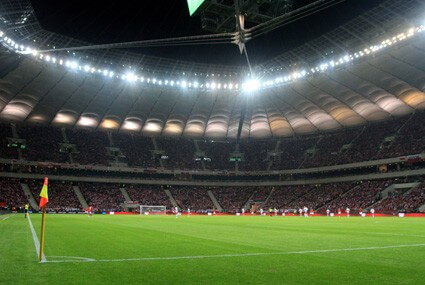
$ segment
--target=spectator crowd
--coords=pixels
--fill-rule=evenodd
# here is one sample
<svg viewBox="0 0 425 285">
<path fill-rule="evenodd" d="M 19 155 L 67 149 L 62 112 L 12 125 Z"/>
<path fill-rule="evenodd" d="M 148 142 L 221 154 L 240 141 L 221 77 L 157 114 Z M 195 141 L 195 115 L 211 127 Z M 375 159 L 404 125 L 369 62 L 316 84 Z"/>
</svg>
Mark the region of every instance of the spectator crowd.
<svg viewBox="0 0 425 285">
<path fill-rule="evenodd" d="M 238 144 L 234 141 L 225 141 L 193 140 L 182 138 L 169 138 L 159 137 L 155 139 L 137 134 L 115 132 L 110 134 L 100 130 L 63 130 L 53 127 L 20 126 L 16 128 L 18 137 L 25 140 L 25 149 L 19 149 L 23 158 L 31 161 L 58 162 L 72 162 L 87 165 L 109 165 L 114 159 L 114 154 L 108 153 L 107 147 L 119 148 L 123 156 L 121 161 L 132 167 L 157 168 L 162 166 L 169 169 L 199 170 L 203 168 L 211 170 L 233 170 L 237 168 L 242 171 L 258 171 L 307 168 L 342 164 L 422 153 L 425 148 L 425 112 L 418 112 L 413 115 L 358 127 L 327 133 L 262 140 L 244 139 Z M 13 137 L 10 125 L 0 124 L 0 158 L 19 158 L 18 149 L 8 146 L 8 139 Z M 68 153 L 60 152 L 60 143 L 68 143 L 76 147 Z M 234 154 L 240 154 L 241 161 L 229 161 Z M 206 160 L 201 164 L 196 153 L 203 153 Z"/>
<path fill-rule="evenodd" d="M 353 214 L 372 207 L 379 213 L 416 212 L 425 202 L 425 183 L 421 182 L 417 187 L 404 191 L 398 190 L 390 192 L 388 197 L 383 198 L 382 191 L 395 183 L 401 183 L 397 180 L 374 180 L 376 181 L 330 183 L 318 185 L 274 186 L 255 187 L 251 186 L 239 187 L 173 186 L 133 185 L 121 185 L 110 183 L 76 183 L 88 205 L 93 207 L 96 212 L 125 210 L 125 196 L 119 188 L 124 188 L 130 199 L 140 205 L 159 206 L 164 206 L 168 209 L 172 208 L 171 198 L 166 194 L 167 190 L 177 203 L 178 207 L 184 211 L 190 209 L 194 213 L 202 213 L 214 211 L 221 207 L 226 213 L 238 213 L 245 207 L 248 212 L 253 204 L 265 209 L 275 208 L 282 212 L 297 210 L 306 207 L 315 212 L 324 213 L 328 210 L 335 213 L 339 209 L 350 208 Z M 25 179 L 21 180 L 0 178 L 0 209 L 20 209 L 30 200 L 24 193 L 20 183 L 27 184 L 37 204 L 43 181 Z M 47 209 L 54 212 L 76 212 L 81 211 L 82 207 L 70 182 L 49 181 L 49 201 Z M 212 192 L 220 207 L 216 207 L 207 191 Z"/>
</svg>

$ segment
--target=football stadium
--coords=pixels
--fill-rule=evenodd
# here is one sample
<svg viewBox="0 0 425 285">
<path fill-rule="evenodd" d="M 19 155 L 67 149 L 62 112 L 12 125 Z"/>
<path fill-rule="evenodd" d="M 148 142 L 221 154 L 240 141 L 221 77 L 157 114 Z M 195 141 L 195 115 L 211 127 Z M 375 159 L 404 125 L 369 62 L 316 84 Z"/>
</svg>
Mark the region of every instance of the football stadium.
<svg viewBox="0 0 425 285">
<path fill-rule="evenodd" d="M 0 284 L 425 284 L 425 90 L 425 0 L 214 0 L 98 1 L 0 0 Z"/>
</svg>

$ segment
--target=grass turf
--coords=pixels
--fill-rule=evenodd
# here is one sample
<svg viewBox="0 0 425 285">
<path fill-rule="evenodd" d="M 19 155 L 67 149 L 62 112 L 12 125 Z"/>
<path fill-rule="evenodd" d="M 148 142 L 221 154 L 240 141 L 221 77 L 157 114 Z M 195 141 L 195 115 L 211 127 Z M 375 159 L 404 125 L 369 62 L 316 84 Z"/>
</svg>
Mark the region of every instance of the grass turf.
<svg viewBox="0 0 425 285">
<path fill-rule="evenodd" d="M 46 225 L 46 242 L 45 253 L 48 261 L 62 261 L 76 258 L 88 258 L 104 261 L 86 262 L 38 263 L 33 238 L 27 221 L 20 215 L 0 216 L 0 284 L 189 284 L 293 284 L 297 283 L 316 284 L 423 284 L 425 269 L 425 218 L 361 218 L 313 217 L 309 218 L 293 217 L 241 217 L 231 216 L 219 217 L 197 216 L 176 218 L 172 216 L 113 216 L 97 215 L 91 218 L 84 215 L 48 215 Z M 265 255 L 211 257 L 203 258 L 140 260 L 120 261 L 116 259 L 131 259 L 191 256 L 234 255 L 260 252 Z M 39 237 L 41 216 L 33 213 L 30 218 Z M 313 252 L 319 250 L 361 248 L 363 250 Z M 397 245 L 420 245 L 413 247 L 383 248 Z M 290 253 L 311 251 L 307 253 Z"/>
</svg>

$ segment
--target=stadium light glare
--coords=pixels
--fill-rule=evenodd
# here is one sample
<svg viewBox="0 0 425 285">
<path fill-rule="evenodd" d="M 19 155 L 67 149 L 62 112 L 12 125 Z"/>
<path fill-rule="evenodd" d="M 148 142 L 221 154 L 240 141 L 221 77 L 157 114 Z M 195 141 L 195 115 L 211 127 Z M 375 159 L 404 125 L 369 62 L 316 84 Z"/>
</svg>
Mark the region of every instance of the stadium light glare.
<svg viewBox="0 0 425 285">
<path fill-rule="evenodd" d="M 125 79 L 130 82 L 133 82 L 137 80 L 137 76 L 132 72 L 127 72 L 124 79 Z"/>
<path fill-rule="evenodd" d="M 77 69 L 78 65 L 79 64 L 75 61 L 71 61 L 67 60 L 65 63 L 65 66 L 70 68 L 73 69 Z"/>
<path fill-rule="evenodd" d="M 255 79 L 249 79 L 251 80 L 247 80 L 242 86 L 243 90 L 247 92 L 252 92 L 258 90 L 260 88 L 260 84 L 259 80 Z"/>
</svg>

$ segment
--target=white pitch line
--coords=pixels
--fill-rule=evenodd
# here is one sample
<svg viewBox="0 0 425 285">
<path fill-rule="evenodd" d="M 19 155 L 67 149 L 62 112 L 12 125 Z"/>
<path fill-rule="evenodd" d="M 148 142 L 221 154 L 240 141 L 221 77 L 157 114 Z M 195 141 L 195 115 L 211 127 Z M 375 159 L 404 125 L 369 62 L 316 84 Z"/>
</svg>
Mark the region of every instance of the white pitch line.
<svg viewBox="0 0 425 285">
<path fill-rule="evenodd" d="M 37 255 L 38 258 L 40 254 L 40 243 L 37 236 L 32 223 L 29 214 L 28 216 L 28 220 L 32 235 L 36 251 Z M 43 254 L 41 262 L 47 262 L 45 255 Z"/>
<path fill-rule="evenodd" d="M 1 221 L 7 220 L 10 216 L 6 216 L 6 217 L 0 220 Z"/>
<path fill-rule="evenodd" d="M 395 236 L 412 237 L 416 237 L 425 238 L 425 236 L 423 235 L 407 234 L 390 233 L 386 233 L 372 232 L 364 232 L 367 234 L 384 235 Z"/>
<path fill-rule="evenodd" d="M 139 261 L 146 261 L 169 260 L 198 259 L 216 258 L 237 257 L 263 256 L 280 255 L 294 255 L 299 254 L 322 253 L 336 252 L 353 251 L 373 250 L 386 249 L 399 248 L 416 247 L 425 247 L 425 242 L 420 244 L 411 244 L 376 247 L 351 248 L 333 249 L 314 250 L 302 251 L 283 252 L 267 253 L 256 253 L 234 254 L 213 255 L 199 256 L 187 256 L 165 257 L 153 257 L 139 258 L 117 259 L 94 259 L 88 258 L 84 260 L 55 260 L 45 261 L 48 263 L 64 263 L 87 262 L 116 262 Z"/>
<path fill-rule="evenodd" d="M 58 258 L 66 258 L 63 260 L 60 261 L 73 261 L 77 260 L 86 261 L 97 261 L 94 259 L 84 257 L 70 256 L 49 256 L 49 260 L 51 258 L 55 259 Z M 49 262 L 51 262 L 50 260 Z"/>
</svg>

